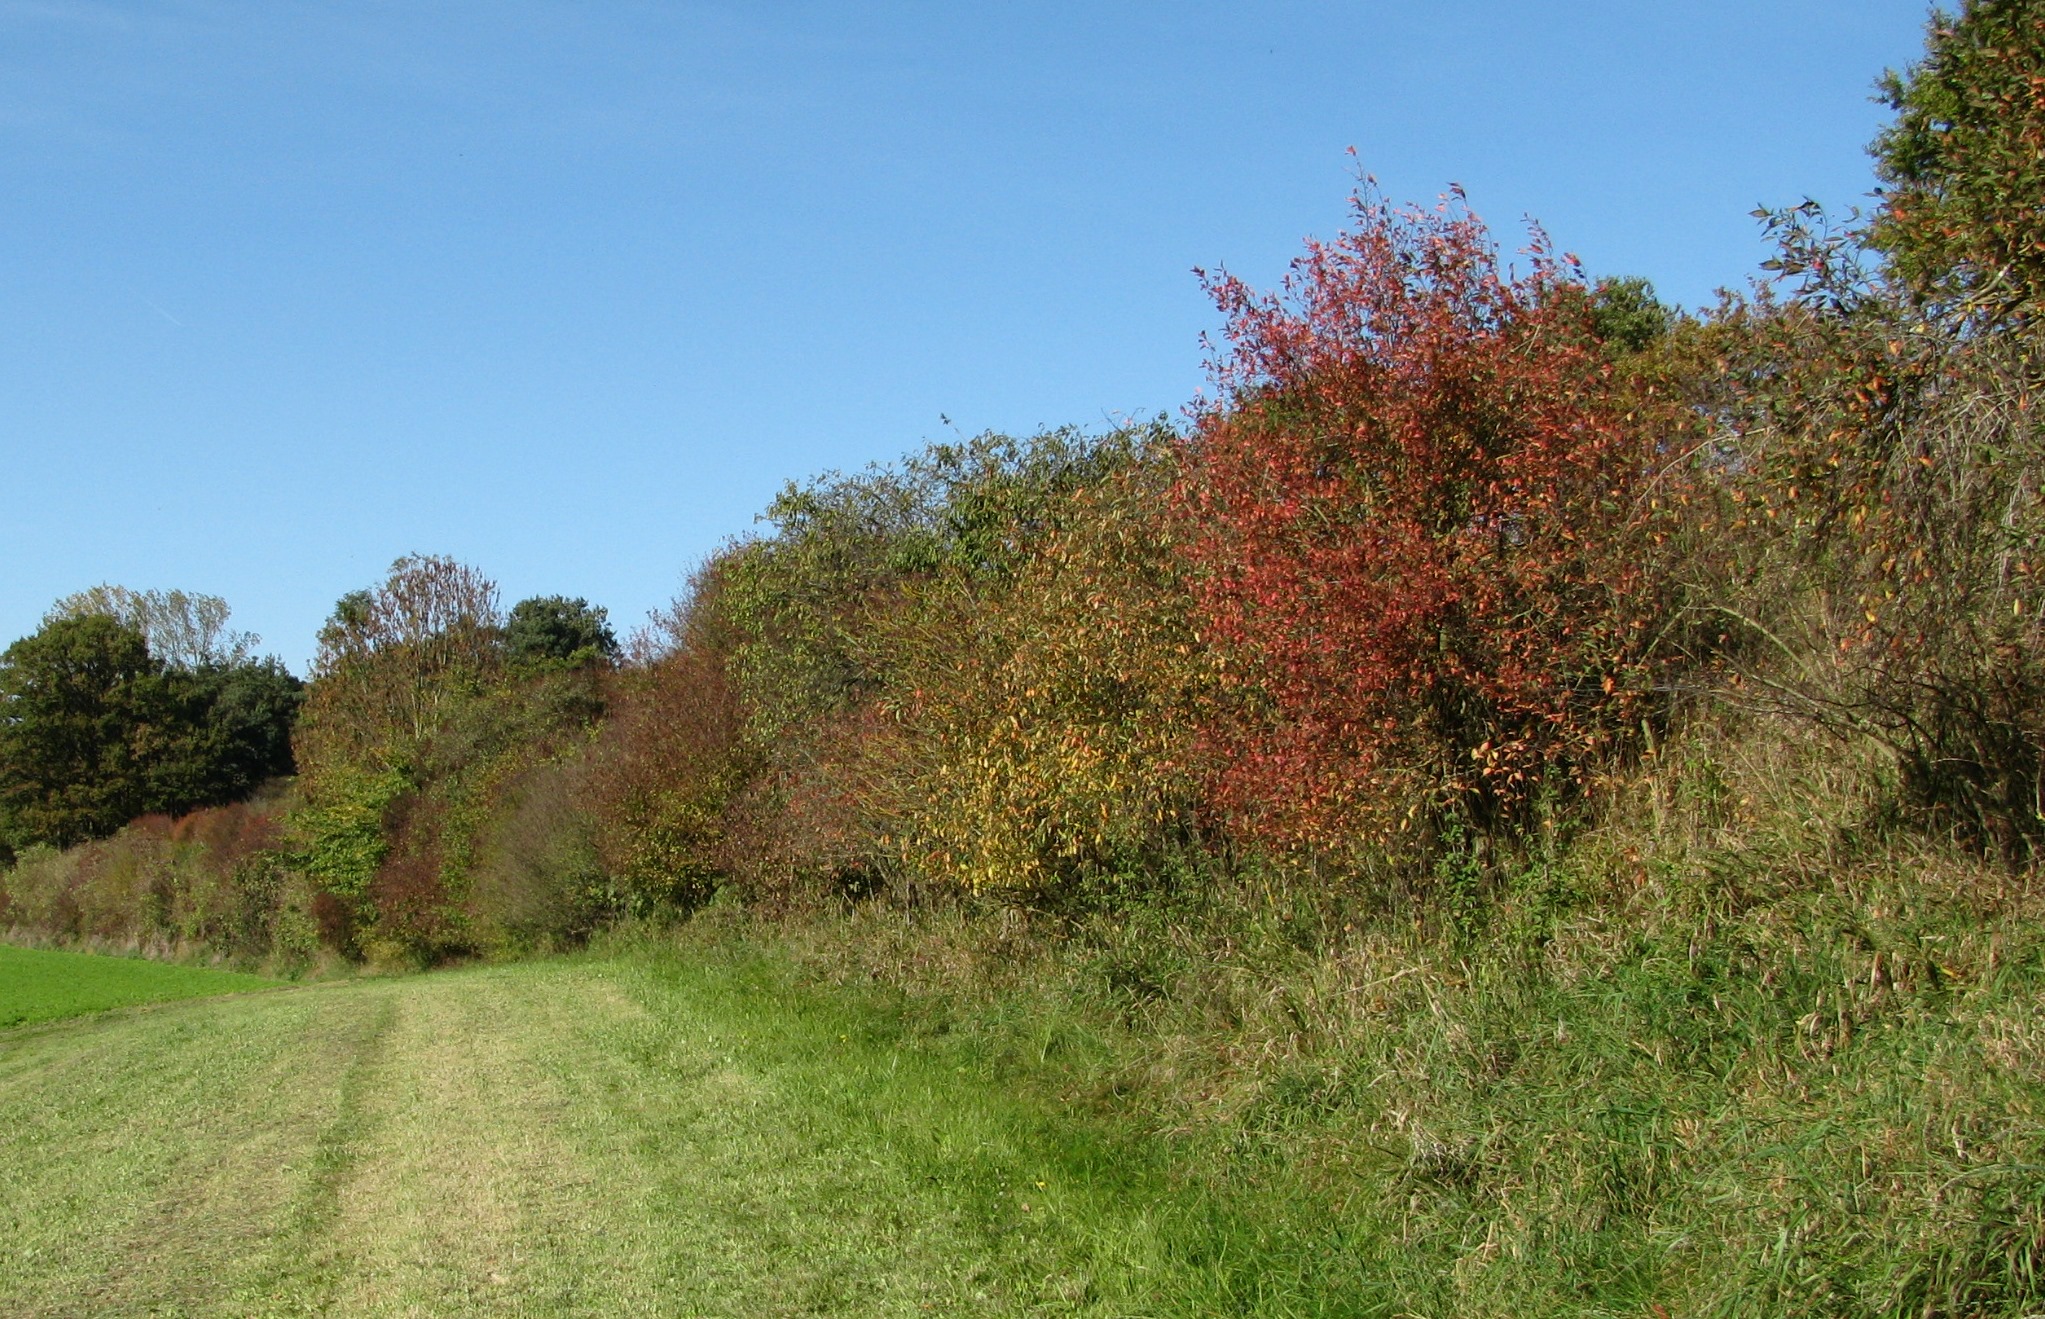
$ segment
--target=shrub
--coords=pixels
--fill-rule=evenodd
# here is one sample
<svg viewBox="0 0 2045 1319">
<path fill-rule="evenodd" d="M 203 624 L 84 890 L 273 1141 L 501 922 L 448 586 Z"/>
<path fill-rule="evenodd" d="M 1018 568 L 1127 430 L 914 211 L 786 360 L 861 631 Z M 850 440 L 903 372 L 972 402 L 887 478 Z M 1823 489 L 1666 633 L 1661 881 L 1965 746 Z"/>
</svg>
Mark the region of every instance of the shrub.
<svg viewBox="0 0 2045 1319">
<path fill-rule="evenodd" d="M 1125 432 L 1095 438 L 1060 430 L 1022 439 L 987 434 L 965 443 L 936 445 L 898 465 L 788 488 L 766 514 L 774 534 L 732 547 L 718 562 L 715 610 L 724 675 L 736 702 L 739 773 L 723 815 L 725 867 L 757 897 L 788 900 L 806 892 L 869 892 L 893 878 L 911 878 L 926 862 L 905 850 L 942 751 L 908 711 L 947 682 L 1053 528 L 1065 498 L 1128 461 L 1136 439 Z"/>
<path fill-rule="evenodd" d="M 32 849 L 0 881 L 5 897 L 7 926 L 55 941 L 89 940 L 131 946 L 203 950 L 253 963 L 272 958 L 287 875 L 278 849 L 284 840 L 281 801 L 260 800 L 198 811 L 175 820 L 162 816 L 142 817 L 111 837 L 63 851 Z"/>
<path fill-rule="evenodd" d="M 168 831 L 168 865 L 165 919 L 170 937 L 181 943 L 205 946 L 248 960 L 267 956 L 271 910 L 275 895 L 275 853 L 283 843 L 280 802 L 258 801 L 196 811 L 172 822 Z"/>
<path fill-rule="evenodd" d="M 1872 736 L 1894 755 L 1904 802 L 1920 820 L 2020 865 L 2045 841 L 2045 596 L 2037 589 L 2045 534 L 2045 429 L 2038 420 L 2045 360 L 2036 311 L 2045 264 L 2045 227 L 2036 204 L 2045 82 L 2045 15 L 2032 0 L 1969 0 L 1958 19 L 1935 16 L 1924 62 L 1885 84 L 1899 117 L 1873 147 L 1885 188 L 1872 218 L 1840 227 L 1813 202 L 1770 216 L 1784 248 L 1772 265 L 1795 289 L 1786 307 L 1765 309 L 1744 366 L 1729 373 L 1723 413 L 1727 484 L 1739 510 L 1726 522 L 1727 543 L 1744 548 L 1740 598 L 1714 602 L 1744 632 L 1751 658 L 1737 673 L 1749 695 L 1845 738 Z"/>
<path fill-rule="evenodd" d="M 424 964 L 466 950 L 465 921 L 444 880 L 441 840 L 443 809 L 437 799 L 414 791 L 397 794 L 385 807 L 379 829 L 386 844 L 382 860 L 363 890 L 371 925 L 362 938 L 362 947 L 375 962 Z"/>
<path fill-rule="evenodd" d="M 304 784 L 302 798 L 286 819 L 285 828 L 291 865 L 308 879 L 317 895 L 312 906 L 323 945 L 349 956 L 357 947 L 357 925 L 369 915 L 366 905 L 369 887 L 390 851 L 384 827 L 386 810 L 409 786 L 405 776 L 392 770 L 380 774 L 336 767 Z"/>
<path fill-rule="evenodd" d="M 7 917 L 10 927 L 59 941 L 75 938 L 79 935 L 79 913 L 76 893 L 79 856 L 76 850 L 59 850 L 42 844 L 24 849 L 0 882 L 5 884 L 7 896 Z"/>
<path fill-rule="evenodd" d="M 483 830 L 469 884 L 469 904 L 478 940 L 493 953 L 516 954 L 558 947 L 584 939 L 603 916 L 612 914 L 611 887 L 597 854 L 594 823 L 579 801 L 578 788 L 583 769 L 579 764 L 548 763 L 525 772 L 508 782 L 498 794 L 498 803 Z"/>
<path fill-rule="evenodd" d="M 1205 674 L 1175 523 L 1162 515 L 1162 493 L 1172 478 L 1168 432 L 1159 432 L 1130 464 L 1068 495 L 1000 595 L 958 598 L 940 590 L 929 613 L 933 652 L 948 642 L 949 659 L 928 664 L 914 689 L 893 699 L 896 722 L 926 743 L 895 827 L 901 862 L 973 888 L 1037 902 L 1069 898 L 1107 878 L 1162 873 L 1172 852 L 1203 844 L 1195 726 Z"/>
<path fill-rule="evenodd" d="M 1735 672 L 1744 700 L 1782 710 L 1842 738 L 1874 737 L 1894 755 L 1906 804 L 1937 828 L 1954 830 L 1978 848 L 2021 863 L 2045 840 L 2045 589 L 2045 512 L 2038 475 L 2045 470 L 2045 429 L 2037 420 L 2045 369 L 2035 337 L 2011 332 L 1979 334 L 1962 322 L 1923 319 L 1901 296 L 1877 286 L 1840 299 L 1833 285 L 1809 294 L 1836 304 L 1822 314 L 1798 305 L 1771 316 L 1754 353 L 1763 366 L 1740 374 L 1724 438 L 1733 451 L 1720 545 L 1733 551 L 1713 606 L 1745 643 Z"/>
<path fill-rule="evenodd" d="M 755 905 L 771 910 L 805 906 L 821 898 L 870 896 L 892 878 L 890 823 L 900 819 L 902 798 L 915 789 L 902 731 L 879 701 L 815 721 L 731 796 L 721 821 L 720 867 Z"/>
<path fill-rule="evenodd" d="M 1333 242 L 1312 244 L 1277 293 L 1260 293 L 1225 273 L 1209 284 L 1227 319 L 1227 349 L 1213 364 L 1220 395 L 1199 413 L 1174 501 L 1189 530 L 1199 633 L 1214 647 L 1222 698 L 1207 726 L 1215 802 L 1264 846 L 1326 848 L 1380 842 L 1413 824 L 1453 818 L 1486 833 L 1523 821 L 1540 793 L 1572 792 L 1638 741 L 1674 652 L 1662 628 L 1682 607 L 1665 561 L 1678 475 L 1696 426 L 1654 382 L 1632 379 L 1598 337 L 1597 302 L 1536 232 L 1523 275 L 1502 270 L 1486 230 L 1457 196 L 1432 212 L 1393 210 L 1367 192 L 1355 198 L 1355 225 Z"/>
<path fill-rule="evenodd" d="M 724 558 L 698 571 L 688 594 L 658 620 L 656 629 L 637 639 L 635 661 L 612 678 L 607 689 L 609 716 L 590 744 L 575 775 L 558 783 L 588 825 L 563 845 L 565 858 L 592 848 L 591 865 L 605 875 L 602 892 L 589 894 L 589 916 L 647 915 L 671 906 L 691 906 L 707 897 L 723 872 L 723 810 L 740 780 L 741 709 L 730 671 L 730 640 L 722 612 Z M 553 813 L 536 808 L 532 823 Z"/>
<path fill-rule="evenodd" d="M 170 934 L 170 897 L 174 882 L 168 840 L 170 819 L 160 816 L 143 817 L 115 835 L 81 846 L 77 873 L 78 933 L 82 937 L 132 945 L 165 940 Z"/>
</svg>

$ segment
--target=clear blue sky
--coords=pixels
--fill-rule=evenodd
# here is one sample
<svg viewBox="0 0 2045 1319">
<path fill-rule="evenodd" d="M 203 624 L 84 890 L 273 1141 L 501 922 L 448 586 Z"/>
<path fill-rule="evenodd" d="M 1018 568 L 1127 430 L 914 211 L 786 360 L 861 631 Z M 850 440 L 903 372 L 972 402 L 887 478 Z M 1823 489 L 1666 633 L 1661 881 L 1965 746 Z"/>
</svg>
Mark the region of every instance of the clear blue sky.
<svg viewBox="0 0 2045 1319">
<path fill-rule="evenodd" d="M 1746 280 L 1765 254 L 1750 211 L 1757 203 L 1856 202 L 1872 184 L 1864 147 L 1886 114 L 1869 99 L 1875 77 L 1921 51 L 1923 0 L 1457 0 L 1331 3 L 780 3 L 776 1 L 0 0 L 0 531 L 0 643 L 34 629 L 52 598 L 100 581 L 220 593 L 271 649 L 302 669 L 331 603 L 410 551 L 452 554 L 495 575 L 506 595 L 583 594 L 633 626 L 790 479 L 892 458 L 957 428 L 1014 430 L 1178 411 L 1205 381 L 1198 336 L 1217 322 L 1190 269 L 1224 265 L 1263 284 L 1344 219 L 1353 148 L 1393 198 L 1431 199 L 1453 180 L 1507 237 L 1531 214 L 1595 273 L 1641 273 L 1686 306 Z"/>
</svg>

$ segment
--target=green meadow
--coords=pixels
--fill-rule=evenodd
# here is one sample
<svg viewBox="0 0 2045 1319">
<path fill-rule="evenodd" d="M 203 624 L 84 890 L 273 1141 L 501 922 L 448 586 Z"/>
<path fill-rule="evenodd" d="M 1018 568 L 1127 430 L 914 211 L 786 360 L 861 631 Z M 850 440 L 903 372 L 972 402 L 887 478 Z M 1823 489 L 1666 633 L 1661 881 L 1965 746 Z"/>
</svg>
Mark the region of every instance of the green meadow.
<svg viewBox="0 0 2045 1319">
<path fill-rule="evenodd" d="M 1367 941 L 1332 959 L 1303 953 L 1274 984 L 1257 985 L 1167 928 L 1103 933 L 1096 953 L 1048 962 L 980 948 L 970 927 L 909 926 L 882 913 L 781 933 L 729 916 L 574 956 L 202 998 L 0 1032 L 0 1314 L 1466 1316 L 2030 1315 L 2036 1311 L 2045 1195 L 2037 921 L 1912 908 L 1842 938 L 1831 906 L 1792 899 L 1729 930 L 1760 973 L 1740 973 L 1681 919 L 1606 936 L 1581 925 L 1538 951 L 1504 930 L 1441 957 Z M 1130 956 L 1163 943 L 1185 959 L 1131 998 Z M 889 964 L 912 952 L 943 957 L 926 989 L 887 984 Z M 1905 959 L 1909 947 L 1937 947 L 1938 979 Z"/>
<path fill-rule="evenodd" d="M 0 945 L 0 1029 L 91 1014 L 119 1007 L 243 992 L 275 986 L 279 982 L 254 975 L 126 958 Z"/>
<path fill-rule="evenodd" d="M 0 1036 L 0 1314 L 1138 1314 L 1195 1279 L 1172 1265 L 1172 1187 L 1158 1159 L 991 1080 L 965 1051 L 927 1047 L 880 1012 L 850 1009 L 803 991 L 766 960 L 737 958 L 708 965 L 648 949 L 616 955 L 316 985 L 291 993 L 216 998 Z"/>
</svg>

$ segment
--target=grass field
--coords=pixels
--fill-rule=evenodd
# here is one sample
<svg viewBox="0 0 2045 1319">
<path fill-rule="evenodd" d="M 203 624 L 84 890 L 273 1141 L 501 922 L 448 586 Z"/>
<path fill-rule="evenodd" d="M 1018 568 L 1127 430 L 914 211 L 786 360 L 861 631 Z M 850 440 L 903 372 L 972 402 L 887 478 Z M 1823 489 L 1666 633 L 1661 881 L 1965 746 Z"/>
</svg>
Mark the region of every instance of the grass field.
<svg viewBox="0 0 2045 1319">
<path fill-rule="evenodd" d="M 0 1029 L 84 1015 L 118 1007 L 240 992 L 274 986 L 277 982 L 256 976 L 134 959 L 0 945 Z"/>
<path fill-rule="evenodd" d="M 1149 1314 L 1160 1291 L 1234 1284 L 1175 1252 L 1171 1178 L 1148 1154 L 991 1084 L 956 1053 L 913 1047 L 882 1018 L 801 993 L 762 963 L 710 966 L 647 952 L 337 984 L 44 1025 L 0 1036 L 0 1314 L 92 1314 Z"/>
<path fill-rule="evenodd" d="M 1951 1319 L 2027 1319 L 2045 1308 L 2045 922 L 1964 902 L 1942 909 L 1911 893 L 1784 894 L 1779 907 L 1719 912 L 1714 943 L 1692 921 L 1559 937 L 1530 955 L 1515 935 L 1431 961 L 1386 945 L 1358 947 L 1352 963 L 1258 950 L 1272 989 L 1161 927 L 1106 930 L 1053 961 L 878 909 L 797 929 L 754 927 L 733 912 L 572 958 L 194 1000 L 0 1030 L 0 1314 L 1202 1315 L 1758 1319 L 1904 1314 Z"/>
</svg>

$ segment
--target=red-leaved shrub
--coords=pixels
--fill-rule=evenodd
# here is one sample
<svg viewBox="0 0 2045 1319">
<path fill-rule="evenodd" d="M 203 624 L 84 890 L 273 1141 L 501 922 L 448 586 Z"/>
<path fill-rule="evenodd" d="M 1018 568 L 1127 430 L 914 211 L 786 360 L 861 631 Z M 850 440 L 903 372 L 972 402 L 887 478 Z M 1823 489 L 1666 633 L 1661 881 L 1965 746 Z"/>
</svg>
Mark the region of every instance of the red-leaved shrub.
<svg viewBox="0 0 2045 1319">
<path fill-rule="evenodd" d="M 1205 732 L 1219 766 L 1213 798 L 1260 842 L 1285 847 L 1374 839 L 1420 820 L 1493 830 L 1522 813 L 1543 784 L 1566 790 L 1636 735 L 1664 653 L 1658 628 L 1675 607 L 1657 563 L 1668 478 L 1686 422 L 1649 389 L 1634 387 L 1595 335 L 1590 294 L 1536 232 L 1522 274 L 1501 268 L 1492 240 L 1458 195 L 1432 211 L 1398 210 L 1360 193 L 1353 228 L 1332 241 L 1311 243 L 1277 293 L 1259 292 L 1226 273 L 1207 282 L 1226 318 L 1227 349 L 1211 364 L 1220 395 L 1198 413 L 1174 503 L 1188 525 L 1202 635 L 1220 660 L 1220 698 Z"/>
</svg>

